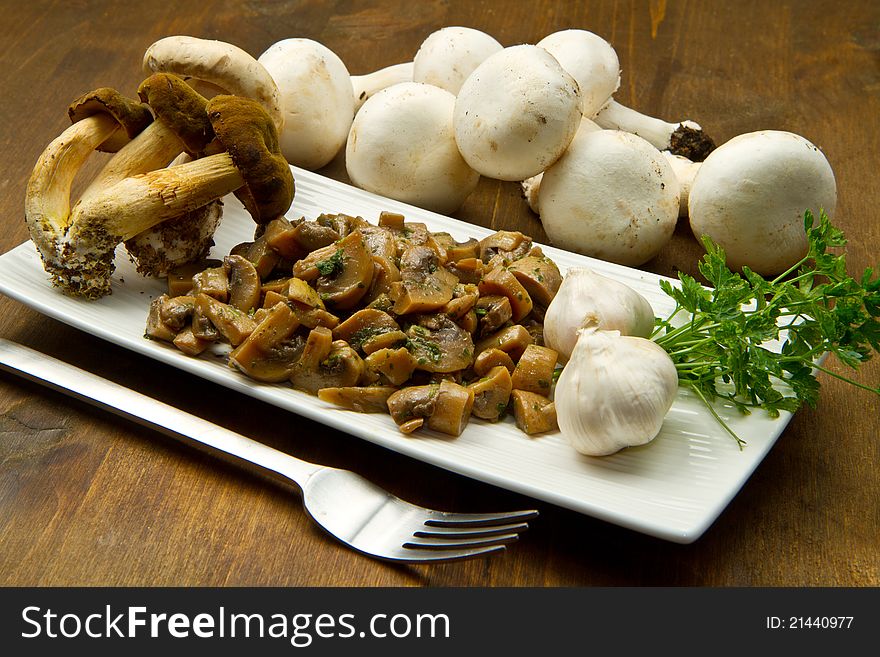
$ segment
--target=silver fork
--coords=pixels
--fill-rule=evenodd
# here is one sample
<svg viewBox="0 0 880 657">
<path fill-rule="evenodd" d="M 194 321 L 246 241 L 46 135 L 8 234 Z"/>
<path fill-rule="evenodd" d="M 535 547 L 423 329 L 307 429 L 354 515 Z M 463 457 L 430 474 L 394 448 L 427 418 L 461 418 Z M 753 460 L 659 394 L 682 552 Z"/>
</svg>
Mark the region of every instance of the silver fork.
<svg viewBox="0 0 880 657">
<path fill-rule="evenodd" d="M 414 563 L 439 562 L 478 557 L 500 552 L 528 527 L 527 521 L 539 515 L 535 510 L 480 514 L 443 512 L 414 505 L 398 498 L 353 472 L 306 462 L 47 355 L 0 337 L 0 368 L 54 389 L 163 433 L 226 460 L 287 484 L 294 483 L 300 488 L 307 513 L 326 531 L 359 552 L 383 560 Z"/>
</svg>

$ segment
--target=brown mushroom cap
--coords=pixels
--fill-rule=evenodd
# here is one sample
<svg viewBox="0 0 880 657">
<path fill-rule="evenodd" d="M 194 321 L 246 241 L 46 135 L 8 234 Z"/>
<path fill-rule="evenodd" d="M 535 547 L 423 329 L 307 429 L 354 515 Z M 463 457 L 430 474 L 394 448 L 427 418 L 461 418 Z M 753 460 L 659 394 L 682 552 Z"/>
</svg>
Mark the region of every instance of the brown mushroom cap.
<svg viewBox="0 0 880 657">
<path fill-rule="evenodd" d="M 149 125 L 152 121 L 153 117 L 148 108 L 142 104 L 121 94 L 112 88 L 103 87 L 80 96 L 68 106 L 68 116 L 73 124 L 90 116 L 101 113 L 105 113 L 111 116 L 119 123 L 123 130 L 116 130 L 111 136 L 98 146 L 97 150 L 105 152 L 116 152 Z"/>
<path fill-rule="evenodd" d="M 138 90 L 139 97 L 151 107 L 156 116 L 160 120 L 175 134 L 180 138 L 188 152 L 192 155 L 200 154 L 214 138 L 214 131 L 206 111 L 208 100 L 199 94 L 181 78 L 167 73 L 156 73 L 143 81 Z"/>
<path fill-rule="evenodd" d="M 246 184 L 235 193 L 258 224 L 265 224 L 285 213 L 292 203 L 294 192 L 294 182 L 291 170 L 280 149 L 277 131 L 270 117 L 257 101 L 239 96 L 219 95 L 208 101 L 207 112 L 216 136 L 230 155 Z"/>
</svg>

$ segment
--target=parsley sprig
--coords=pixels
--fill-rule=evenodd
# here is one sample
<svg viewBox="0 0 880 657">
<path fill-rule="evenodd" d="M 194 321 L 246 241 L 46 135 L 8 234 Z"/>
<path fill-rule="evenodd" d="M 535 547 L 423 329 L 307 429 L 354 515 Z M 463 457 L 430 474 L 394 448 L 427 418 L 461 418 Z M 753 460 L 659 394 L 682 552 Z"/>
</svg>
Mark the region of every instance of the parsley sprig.
<svg viewBox="0 0 880 657">
<path fill-rule="evenodd" d="M 849 367 L 856 368 L 880 349 L 880 280 L 869 266 L 858 281 L 847 274 L 845 255 L 828 250 L 846 246 L 844 234 L 821 211 L 818 223 L 809 211 L 803 219 L 810 248 L 802 260 L 770 281 L 743 266 L 741 275 L 727 268 L 724 250 L 705 237 L 706 254 L 699 265 L 699 271 L 713 287 L 708 290 L 687 274 L 679 273 L 680 287 L 662 280 L 660 286 L 676 303 L 670 316 L 657 320 L 652 339 L 668 352 L 676 366 L 680 384 L 691 389 L 742 447 L 744 443 L 718 415 L 710 402 L 719 399 L 729 402 L 745 414 L 758 407 L 775 417 L 782 411 L 794 411 L 803 403 L 815 408 L 820 389 L 814 373 L 820 371 L 879 395 L 880 388 L 865 385 L 824 367 L 820 360 L 825 353 L 832 354 Z M 779 340 L 782 350 L 775 351 L 766 343 Z"/>
</svg>

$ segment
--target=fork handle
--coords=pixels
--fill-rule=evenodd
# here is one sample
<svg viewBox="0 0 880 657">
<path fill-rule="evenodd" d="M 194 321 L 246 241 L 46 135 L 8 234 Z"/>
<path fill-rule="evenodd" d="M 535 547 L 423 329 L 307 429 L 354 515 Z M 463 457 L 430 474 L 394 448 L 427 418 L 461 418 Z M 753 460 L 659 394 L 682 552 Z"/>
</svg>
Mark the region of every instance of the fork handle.
<svg viewBox="0 0 880 657">
<path fill-rule="evenodd" d="M 0 338 L 0 368 L 69 395 L 174 438 L 224 460 L 284 483 L 294 482 L 301 488 L 310 475 L 324 467 L 301 460 L 164 403 L 47 355 L 6 339 Z"/>
</svg>

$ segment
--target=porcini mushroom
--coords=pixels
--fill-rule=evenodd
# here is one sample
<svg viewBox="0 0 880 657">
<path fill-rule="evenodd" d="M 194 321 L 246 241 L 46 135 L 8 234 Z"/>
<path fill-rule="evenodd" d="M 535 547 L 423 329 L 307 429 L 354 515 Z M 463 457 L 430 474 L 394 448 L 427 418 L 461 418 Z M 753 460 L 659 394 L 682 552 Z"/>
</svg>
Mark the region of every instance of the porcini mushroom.
<svg viewBox="0 0 880 657">
<path fill-rule="evenodd" d="M 504 49 L 489 57 L 472 72 L 463 85 L 455 101 L 454 121 L 455 139 L 465 161 L 482 175 L 501 180 L 522 180 L 540 173 L 558 159 L 572 140 L 581 119 L 581 100 L 577 83 L 546 50 L 530 45 L 520 45 Z"/>
<path fill-rule="evenodd" d="M 202 39 L 190 36 L 178 35 L 161 38 L 146 49 L 143 60 L 143 72 L 148 75 L 159 72 L 171 73 L 183 78 L 192 78 L 210 83 L 224 93 L 251 98 L 259 102 L 271 118 L 279 132 L 283 131 L 284 116 L 277 86 L 271 75 L 257 60 L 244 50 L 232 44 L 216 40 Z"/>
<path fill-rule="evenodd" d="M 332 160 L 346 142 L 355 111 L 354 91 L 351 78 L 345 65 L 337 55 L 325 46 L 313 40 L 301 38 L 292 38 L 276 42 L 257 59 L 273 78 L 279 90 L 281 107 L 285 117 L 280 139 L 282 151 L 289 163 L 311 170 L 321 168 Z"/>
<path fill-rule="evenodd" d="M 91 151 L 119 129 L 116 119 L 102 113 L 77 122 L 49 145 L 37 161 L 27 187 L 25 213 L 30 234 L 54 283 L 71 295 L 95 298 L 109 293 L 115 245 L 161 222 L 202 206 L 232 191 L 238 191 L 247 199 L 246 206 L 257 221 L 267 221 L 288 209 L 292 198 L 293 183 L 289 168 L 277 148 L 277 134 L 269 117 L 255 100 L 220 95 L 209 102 L 206 112 L 225 151 L 184 164 L 128 177 L 95 191 L 70 210 L 70 192 L 73 179 Z"/>
<path fill-rule="evenodd" d="M 541 184 L 539 199 L 542 223 L 552 243 L 560 247 L 586 255 L 630 266 L 638 266 L 654 257 L 671 237 L 677 221 L 679 209 L 678 183 L 669 164 L 659 151 L 642 138 L 628 132 L 609 130 L 580 133 L 559 161 L 545 172 Z"/>
<path fill-rule="evenodd" d="M 729 267 L 738 268 L 745 266 L 762 275 L 780 274 L 806 255 L 808 243 L 804 228 L 804 211 L 811 210 L 817 217 L 820 210 L 832 215 L 836 205 L 836 183 L 830 164 L 820 149 L 803 137 L 789 132 L 766 130 L 736 136 L 717 149 L 699 166 L 691 185 L 688 206 L 691 228 L 699 240 L 706 235 L 725 250 Z"/>
<path fill-rule="evenodd" d="M 587 30 L 569 29 L 550 34 L 536 44 L 547 50 L 577 81 L 584 99 L 584 116 L 593 120 L 602 128 L 628 131 L 640 135 L 660 150 L 669 150 L 693 160 L 703 160 L 714 147 L 714 143 L 698 124 L 689 120 L 671 123 L 642 114 L 617 102 L 612 98 L 620 83 L 619 59 L 612 46 L 603 38 Z"/>
<path fill-rule="evenodd" d="M 126 178 L 166 166 L 172 158 L 171 165 L 192 161 L 213 140 L 214 134 L 205 109 L 207 101 L 179 78 L 165 74 L 155 74 L 143 82 L 138 89 L 138 95 L 154 112 L 156 120 L 117 152 L 97 174 L 83 192 L 78 203 L 83 203 L 94 193 Z M 213 236 L 222 216 L 222 201 L 216 200 L 146 230 L 125 241 L 126 250 L 135 262 L 139 272 L 145 275 L 162 276 L 177 266 L 203 258 L 213 244 Z"/>
<path fill-rule="evenodd" d="M 456 101 L 452 93 L 431 85 L 409 82 L 391 86 L 372 96 L 358 112 L 352 124 L 346 147 L 346 168 L 353 183 L 364 189 L 441 213 L 454 213 L 475 188 L 480 175 L 467 164 L 458 149 L 453 132 L 453 112 Z"/>
</svg>

